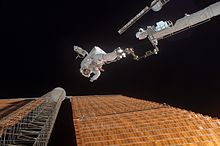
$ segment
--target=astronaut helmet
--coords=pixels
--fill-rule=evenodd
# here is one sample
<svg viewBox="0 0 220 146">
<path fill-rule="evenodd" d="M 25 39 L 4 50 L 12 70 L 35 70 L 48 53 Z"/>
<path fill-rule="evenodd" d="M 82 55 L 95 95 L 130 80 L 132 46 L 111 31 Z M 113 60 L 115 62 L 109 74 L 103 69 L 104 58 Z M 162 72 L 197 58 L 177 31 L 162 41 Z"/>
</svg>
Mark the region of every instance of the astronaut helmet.
<svg viewBox="0 0 220 146">
<path fill-rule="evenodd" d="M 90 75 L 92 72 L 90 69 L 86 68 L 81 68 L 80 71 L 82 75 L 86 77 L 90 77 Z"/>
</svg>

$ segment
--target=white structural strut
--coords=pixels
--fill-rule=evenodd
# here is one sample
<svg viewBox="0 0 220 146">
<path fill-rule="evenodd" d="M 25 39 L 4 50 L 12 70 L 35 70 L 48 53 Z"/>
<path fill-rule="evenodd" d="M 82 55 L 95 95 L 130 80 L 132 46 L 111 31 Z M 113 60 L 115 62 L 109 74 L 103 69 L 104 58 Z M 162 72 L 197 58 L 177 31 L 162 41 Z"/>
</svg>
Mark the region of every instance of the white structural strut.
<svg viewBox="0 0 220 146">
<path fill-rule="evenodd" d="M 136 33 L 136 37 L 140 40 L 144 39 L 148 37 L 148 38 L 154 46 L 157 45 L 157 40 L 159 40 L 170 36 L 184 30 L 195 26 L 205 22 L 218 15 L 220 15 L 220 2 L 217 2 L 199 11 L 192 14 L 184 14 L 186 15 L 182 18 L 177 20 L 174 25 L 169 21 L 162 21 L 158 22 L 156 27 L 154 26 L 148 26 L 146 30 L 142 29 L 138 30 L 140 31 Z"/>
<path fill-rule="evenodd" d="M 149 11 L 152 9 L 154 11 L 159 11 L 162 7 L 164 5 L 171 0 L 153 0 L 150 7 L 147 6 L 133 18 L 125 25 L 117 32 L 120 34 L 122 34 L 137 21 Z"/>
</svg>

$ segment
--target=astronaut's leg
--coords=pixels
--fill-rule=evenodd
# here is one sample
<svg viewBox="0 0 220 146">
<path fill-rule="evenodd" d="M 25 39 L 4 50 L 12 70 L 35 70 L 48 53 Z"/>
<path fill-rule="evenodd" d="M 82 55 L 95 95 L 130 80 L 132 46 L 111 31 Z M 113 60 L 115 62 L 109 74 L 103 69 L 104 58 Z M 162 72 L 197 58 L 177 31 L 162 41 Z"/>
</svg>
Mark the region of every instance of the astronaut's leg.
<svg viewBox="0 0 220 146">
<path fill-rule="evenodd" d="M 117 55 L 114 50 L 113 52 L 105 54 L 102 54 L 102 56 L 100 56 L 102 60 L 106 62 L 111 61 L 112 61 L 116 60 L 117 56 Z"/>
<path fill-rule="evenodd" d="M 124 57 L 126 57 L 126 53 L 120 48 L 118 48 L 113 51 L 113 52 L 105 54 L 102 54 L 102 58 L 105 62 L 112 61 L 117 60 L 115 59 L 120 59 Z"/>
</svg>

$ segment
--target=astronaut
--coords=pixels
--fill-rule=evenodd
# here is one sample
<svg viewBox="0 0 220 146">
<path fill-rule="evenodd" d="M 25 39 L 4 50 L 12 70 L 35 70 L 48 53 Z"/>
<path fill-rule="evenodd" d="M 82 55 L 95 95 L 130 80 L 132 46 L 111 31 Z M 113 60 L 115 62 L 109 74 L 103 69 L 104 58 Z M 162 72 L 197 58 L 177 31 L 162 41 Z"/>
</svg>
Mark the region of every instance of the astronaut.
<svg viewBox="0 0 220 146">
<path fill-rule="evenodd" d="M 78 53 L 80 55 L 76 56 L 79 57 L 84 58 L 81 63 L 81 66 L 80 71 L 82 75 L 88 78 L 90 78 L 90 82 L 92 82 L 98 79 L 101 74 L 101 71 L 105 71 L 101 68 L 104 64 L 114 62 L 121 59 L 126 57 L 126 53 L 119 47 L 112 52 L 111 53 L 107 53 L 100 48 L 96 46 L 88 53 L 87 51 L 77 46 L 74 46 L 74 51 Z M 93 76 L 90 75 L 93 74 Z"/>
</svg>

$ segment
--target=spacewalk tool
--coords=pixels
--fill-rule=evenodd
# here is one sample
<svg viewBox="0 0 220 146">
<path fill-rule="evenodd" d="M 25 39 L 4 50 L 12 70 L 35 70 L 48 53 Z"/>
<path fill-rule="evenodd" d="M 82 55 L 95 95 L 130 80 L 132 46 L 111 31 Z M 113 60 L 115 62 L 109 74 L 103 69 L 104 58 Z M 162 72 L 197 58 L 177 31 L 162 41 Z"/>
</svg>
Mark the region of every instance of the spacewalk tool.
<svg viewBox="0 0 220 146">
<path fill-rule="evenodd" d="M 77 46 L 74 46 L 74 51 L 78 54 L 76 58 L 76 59 L 79 58 L 84 58 L 87 54 L 88 56 L 88 52 L 85 50 Z"/>
</svg>

